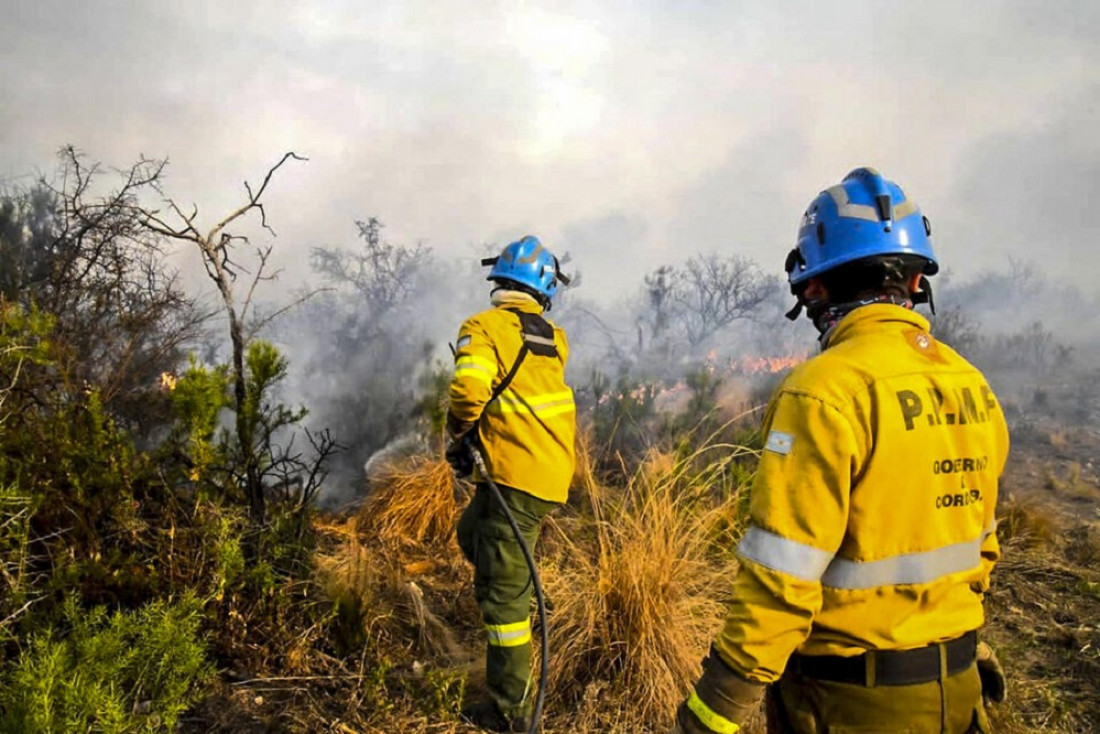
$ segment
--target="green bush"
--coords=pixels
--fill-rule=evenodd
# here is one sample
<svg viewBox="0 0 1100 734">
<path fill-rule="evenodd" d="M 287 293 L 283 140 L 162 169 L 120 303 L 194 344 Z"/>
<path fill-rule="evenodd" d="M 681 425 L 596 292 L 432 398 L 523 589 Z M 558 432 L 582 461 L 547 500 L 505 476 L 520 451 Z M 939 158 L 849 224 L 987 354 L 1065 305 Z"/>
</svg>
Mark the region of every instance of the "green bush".
<svg viewBox="0 0 1100 734">
<path fill-rule="evenodd" d="M 55 629 L 33 636 L 15 664 L 0 681 L 0 731 L 24 734 L 86 732 L 122 733 L 173 731 L 180 715 L 199 697 L 200 687 L 214 675 L 200 634 L 201 602 L 190 594 L 173 603 L 157 601 L 135 611 L 109 614 L 102 606 L 84 611 L 73 596 L 65 602 L 65 634 Z"/>
<path fill-rule="evenodd" d="M 12 635 L 11 631 L 17 620 L 28 608 L 27 600 L 30 584 L 28 567 L 30 518 L 33 512 L 31 498 L 21 493 L 16 487 L 0 485 L 0 645 L 6 643 Z"/>
<path fill-rule="evenodd" d="M 175 444 L 182 445 L 182 458 L 189 467 L 188 478 L 195 483 L 206 478 L 210 467 L 225 463 L 224 448 L 215 440 L 220 412 L 230 405 L 228 367 L 224 365 L 210 367 L 200 364 L 192 354 L 188 368 L 171 387 L 171 401 L 176 423 L 173 439 Z"/>
</svg>

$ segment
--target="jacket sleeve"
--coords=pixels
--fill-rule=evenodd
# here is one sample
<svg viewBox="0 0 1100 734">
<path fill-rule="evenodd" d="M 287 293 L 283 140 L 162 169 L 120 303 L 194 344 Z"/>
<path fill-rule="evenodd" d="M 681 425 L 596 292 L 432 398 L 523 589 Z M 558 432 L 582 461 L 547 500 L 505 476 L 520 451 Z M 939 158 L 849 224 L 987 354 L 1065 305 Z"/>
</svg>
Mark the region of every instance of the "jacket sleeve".
<svg viewBox="0 0 1100 734">
<path fill-rule="evenodd" d="M 848 518 L 851 480 L 858 467 L 861 450 L 850 420 L 835 407 L 811 395 L 793 390 L 781 390 L 774 400 L 764 425 L 765 445 L 750 499 L 750 525 L 737 550 L 741 564 L 732 593 L 733 601 L 715 647 L 732 669 L 750 680 L 768 684 L 780 678 L 790 655 L 808 638 L 814 617 L 822 607 L 821 577 L 845 537 Z"/>
<path fill-rule="evenodd" d="M 560 361 L 564 367 L 567 363 L 569 355 L 569 343 L 565 331 L 559 327 L 555 327 L 555 332 L 557 336 L 557 347 Z"/>
<path fill-rule="evenodd" d="M 448 434 L 454 437 L 461 436 L 475 425 L 492 393 L 492 387 L 498 376 L 498 365 L 495 348 L 485 328 L 473 318 L 463 323 L 460 329 L 456 346 L 454 375 L 450 384 L 447 423 Z"/>
</svg>

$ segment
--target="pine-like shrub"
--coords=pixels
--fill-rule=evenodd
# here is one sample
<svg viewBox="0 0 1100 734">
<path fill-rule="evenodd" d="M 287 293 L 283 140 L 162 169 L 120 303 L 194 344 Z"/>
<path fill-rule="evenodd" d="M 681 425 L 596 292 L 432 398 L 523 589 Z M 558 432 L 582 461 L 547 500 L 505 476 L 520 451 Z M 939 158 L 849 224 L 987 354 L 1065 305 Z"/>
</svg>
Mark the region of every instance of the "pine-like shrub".
<svg viewBox="0 0 1100 734">
<path fill-rule="evenodd" d="M 157 601 L 135 611 L 109 613 L 102 606 L 85 611 L 73 596 L 65 602 L 63 631 L 57 628 L 33 636 L 14 665 L 0 679 L 0 731 L 36 734 L 96 731 L 108 734 L 173 731 L 181 714 L 197 700 L 202 686 L 214 675 L 200 631 L 202 603 L 190 594 L 174 602 Z"/>
</svg>

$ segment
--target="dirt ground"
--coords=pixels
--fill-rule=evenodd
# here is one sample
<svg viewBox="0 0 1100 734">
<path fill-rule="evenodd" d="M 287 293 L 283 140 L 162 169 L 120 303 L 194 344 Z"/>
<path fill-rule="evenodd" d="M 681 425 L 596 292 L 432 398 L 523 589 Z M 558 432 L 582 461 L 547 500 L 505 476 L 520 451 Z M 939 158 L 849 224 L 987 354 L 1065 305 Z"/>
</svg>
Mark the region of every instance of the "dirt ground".
<svg viewBox="0 0 1100 734">
<path fill-rule="evenodd" d="M 1100 732 L 1100 428 L 1100 393 L 1092 376 L 1083 373 L 1070 381 L 1017 390 L 1001 397 L 1012 429 L 1012 450 L 1002 483 L 998 514 L 1003 557 L 994 572 L 993 586 L 987 598 L 988 626 L 983 636 L 995 646 L 1009 676 L 1009 701 L 992 709 L 997 732 Z"/>
</svg>

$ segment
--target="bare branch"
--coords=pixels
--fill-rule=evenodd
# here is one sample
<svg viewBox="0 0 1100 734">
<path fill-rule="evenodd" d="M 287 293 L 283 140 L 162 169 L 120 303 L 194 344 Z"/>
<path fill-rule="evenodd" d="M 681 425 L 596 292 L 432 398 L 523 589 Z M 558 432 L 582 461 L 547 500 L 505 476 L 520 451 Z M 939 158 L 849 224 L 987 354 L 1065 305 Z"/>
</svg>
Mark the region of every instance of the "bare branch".
<svg viewBox="0 0 1100 734">
<path fill-rule="evenodd" d="M 408 301 L 417 286 L 417 277 L 431 260 L 431 250 L 421 244 L 411 247 L 394 245 L 384 241 L 381 235 L 382 223 L 372 216 L 366 222 L 356 221 L 363 247 L 361 251 L 353 253 L 340 249 L 314 248 L 311 254 L 314 268 L 329 280 L 354 287 L 363 298 L 372 318 L 377 319 Z"/>
<path fill-rule="evenodd" d="M 675 271 L 673 284 L 669 296 L 677 306 L 676 315 L 692 347 L 697 347 L 715 333 L 738 319 L 750 317 L 777 287 L 775 279 L 763 273 L 756 264 L 746 258 L 737 255 L 721 256 L 711 253 L 690 258 L 681 270 Z"/>
<path fill-rule="evenodd" d="M 248 202 L 229 214 L 216 224 L 207 236 L 207 240 L 213 240 L 215 235 L 220 232 L 232 222 L 252 209 L 259 208 L 261 213 L 261 225 L 270 232 L 274 233 L 267 224 L 264 210 L 260 204 L 260 200 L 275 172 L 288 160 L 308 161 L 308 159 L 291 151 L 286 153 L 278 163 L 268 170 L 259 189 L 254 193 L 246 180 L 244 184 L 249 197 Z"/>
<path fill-rule="evenodd" d="M 324 287 L 311 290 L 292 302 L 278 309 L 269 315 L 253 323 L 247 332 L 249 339 L 252 338 L 275 319 L 293 309 L 303 304 L 320 293 L 333 291 L 334 289 L 330 287 Z"/>
<path fill-rule="evenodd" d="M 251 306 L 255 289 L 258 284 L 263 279 L 263 272 L 273 248 L 269 245 L 265 247 L 258 247 L 256 251 L 258 262 L 259 263 L 254 276 L 248 290 L 241 309 L 241 318 L 245 319 Z"/>
</svg>

